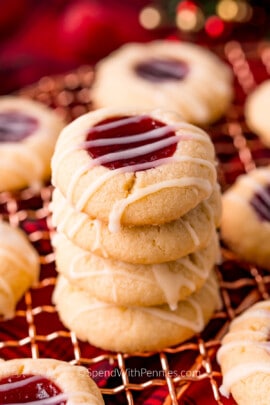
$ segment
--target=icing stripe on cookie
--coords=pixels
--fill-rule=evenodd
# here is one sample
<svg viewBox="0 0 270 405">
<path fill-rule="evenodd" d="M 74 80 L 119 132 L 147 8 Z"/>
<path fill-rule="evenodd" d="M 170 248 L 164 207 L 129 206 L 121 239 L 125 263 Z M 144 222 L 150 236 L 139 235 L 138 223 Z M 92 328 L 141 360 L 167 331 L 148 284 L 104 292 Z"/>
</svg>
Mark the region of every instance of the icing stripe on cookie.
<svg viewBox="0 0 270 405">
<path fill-rule="evenodd" d="M 243 379 L 248 377 L 253 374 L 258 374 L 258 372 L 267 373 L 269 376 L 270 372 L 270 363 L 254 362 L 245 362 L 244 364 L 238 365 L 232 368 L 227 372 L 223 376 L 223 383 L 219 389 L 222 395 L 228 398 L 230 394 L 231 387 L 239 381 Z"/>
</svg>

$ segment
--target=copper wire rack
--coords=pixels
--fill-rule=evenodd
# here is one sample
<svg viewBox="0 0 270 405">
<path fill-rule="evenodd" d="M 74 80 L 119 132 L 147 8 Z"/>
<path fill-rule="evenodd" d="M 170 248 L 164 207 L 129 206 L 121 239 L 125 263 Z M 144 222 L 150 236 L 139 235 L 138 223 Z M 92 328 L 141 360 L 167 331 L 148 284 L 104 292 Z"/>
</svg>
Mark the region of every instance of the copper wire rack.
<svg viewBox="0 0 270 405">
<path fill-rule="evenodd" d="M 217 269 L 223 303 L 223 308 L 215 314 L 203 333 L 186 342 L 158 353 L 137 353 L 131 354 L 106 352 L 79 341 L 74 333 L 67 330 L 60 322 L 51 299 L 56 277 L 53 252 L 50 241 L 53 231 L 50 220 L 49 209 L 52 187 L 49 183 L 38 192 L 28 189 L 16 193 L 0 192 L 0 214 L 3 219 L 23 229 L 40 254 L 41 276 L 39 283 L 35 287 L 28 291 L 18 305 L 14 319 L 0 323 L 0 357 L 7 359 L 25 357 L 51 357 L 86 366 L 102 390 L 106 404 L 199 404 L 234 404 L 233 400 L 228 401 L 221 397 L 218 388 L 221 382 L 221 373 L 215 357 L 220 341 L 232 319 L 256 301 L 269 298 L 270 284 L 270 273 L 244 262 L 222 245 L 223 263 Z M 243 107 L 247 95 L 262 81 L 269 77 L 270 69 L 270 44 L 265 43 L 247 44 L 231 41 L 216 50 L 218 54 L 230 64 L 235 76 L 235 99 L 225 118 L 208 129 L 214 142 L 219 163 L 219 178 L 223 191 L 227 189 L 239 175 L 259 166 L 270 164 L 270 150 L 265 148 L 257 137 L 248 128 L 245 122 Z M 93 78 L 93 67 L 85 66 L 75 71 L 59 77 L 44 77 L 36 84 L 20 91 L 19 94 L 38 100 L 57 109 L 67 120 L 71 120 L 91 109 L 91 86 Z M 145 370 L 138 376 L 134 370 Z"/>
</svg>

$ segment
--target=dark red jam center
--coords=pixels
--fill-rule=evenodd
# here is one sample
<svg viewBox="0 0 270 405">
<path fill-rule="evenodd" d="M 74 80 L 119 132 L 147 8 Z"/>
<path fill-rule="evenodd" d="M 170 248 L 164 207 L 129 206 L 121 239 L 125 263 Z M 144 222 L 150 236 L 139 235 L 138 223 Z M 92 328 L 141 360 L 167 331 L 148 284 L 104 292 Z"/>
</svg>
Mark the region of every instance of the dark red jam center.
<svg viewBox="0 0 270 405">
<path fill-rule="evenodd" d="M 26 374 L 20 375 L 13 375 L 6 378 L 0 380 L 0 405 L 19 403 L 23 404 L 28 402 L 37 401 L 39 400 L 41 405 L 46 403 L 45 399 L 53 397 L 62 393 L 62 392 L 53 382 L 42 376 L 38 376 L 38 379 L 31 380 L 32 378 L 37 376 Z M 55 405 L 65 405 L 67 401 L 61 400 L 57 401 L 52 404 Z M 3 384 L 9 384 L 8 389 L 3 389 Z M 19 385 L 16 383 L 20 383 Z"/>
<path fill-rule="evenodd" d="M 173 156 L 177 146 L 176 139 L 169 146 L 161 147 L 154 151 L 144 151 L 144 147 L 138 154 L 130 150 L 133 148 L 137 148 L 143 146 L 152 145 L 154 146 L 156 142 L 175 136 L 175 131 L 169 127 L 165 128 L 167 125 L 146 115 L 140 115 L 142 116 L 126 117 L 116 117 L 104 120 L 100 122 L 89 131 L 87 135 L 87 141 L 100 140 L 100 139 L 113 138 L 109 145 L 91 146 L 86 148 L 90 156 L 94 159 L 103 157 L 105 155 L 116 152 L 122 152 L 121 159 L 113 159 L 112 161 L 102 163 L 100 164 L 110 169 L 114 169 L 156 161 L 156 160 Z M 119 138 L 130 136 L 142 135 L 149 131 L 164 127 L 163 134 L 154 138 L 150 137 L 147 139 L 130 141 L 123 143 L 119 143 Z M 131 156 L 125 158 L 125 153 L 130 151 Z M 153 162 L 153 168 L 155 166 Z"/>
<path fill-rule="evenodd" d="M 185 62 L 176 60 L 151 59 L 146 61 L 135 66 L 135 72 L 141 77 L 149 81 L 156 82 L 172 80 L 183 80 L 187 75 L 189 70 L 188 66 Z"/>
<path fill-rule="evenodd" d="M 263 190 L 256 192 L 250 201 L 251 205 L 256 212 L 259 218 L 263 221 L 269 221 L 270 223 L 270 184 L 266 186 L 261 189 Z"/>
<path fill-rule="evenodd" d="M 0 112 L 0 142 L 4 143 L 11 142 L 19 142 L 29 136 L 37 129 L 38 125 L 38 121 L 34 118 L 18 111 L 8 111 L 4 112 Z"/>
</svg>

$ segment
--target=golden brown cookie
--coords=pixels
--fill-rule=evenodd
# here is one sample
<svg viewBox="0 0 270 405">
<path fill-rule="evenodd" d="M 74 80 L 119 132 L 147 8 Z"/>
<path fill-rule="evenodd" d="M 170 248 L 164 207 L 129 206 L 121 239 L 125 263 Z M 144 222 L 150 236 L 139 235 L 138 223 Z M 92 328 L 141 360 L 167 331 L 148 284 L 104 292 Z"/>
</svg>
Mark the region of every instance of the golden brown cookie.
<svg viewBox="0 0 270 405">
<path fill-rule="evenodd" d="M 161 264 L 137 265 L 110 259 L 105 259 L 81 249 L 68 240 L 63 234 L 54 236 L 57 271 L 62 274 L 75 286 L 89 293 L 99 300 L 120 305 L 146 306 L 163 304 L 167 303 L 172 310 L 177 306 L 177 302 L 184 299 L 201 287 L 206 280 L 214 266 L 219 254 L 219 243 L 215 232 L 207 247 L 178 260 Z"/>
<path fill-rule="evenodd" d="M 39 256 L 22 231 L 16 228 L 12 227 L 7 223 L 0 221 L 0 306 L 0 318 L 9 319 L 14 316 L 16 305 L 27 289 L 31 287 L 34 283 L 38 281 L 39 273 Z"/>
<path fill-rule="evenodd" d="M 265 268 L 270 269 L 270 178 L 270 166 L 253 170 L 247 174 L 240 176 L 235 183 L 222 197 L 223 205 L 223 210 L 221 228 L 221 236 L 228 246 L 240 256 L 246 260 L 254 263 Z"/>
<path fill-rule="evenodd" d="M 0 191 L 14 190 L 29 186 L 38 186 L 43 180 L 47 180 L 50 175 L 50 162 L 53 152 L 56 140 L 64 125 L 62 119 L 52 110 L 38 102 L 19 97 L 10 96 L 0 97 L 0 175 L 1 179 L 0 186 Z"/>
<path fill-rule="evenodd" d="M 231 392 L 238 405 L 268 405 L 270 402 L 270 392 L 269 388 L 270 380 L 269 326 L 270 312 L 270 301 L 266 300 L 255 304 L 233 320 L 230 326 L 229 332 L 225 336 L 222 341 L 222 345 L 217 354 L 217 358 L 221 366 L 223 377 L 223 382 L 220 390 L 223 395 L 228 397 Z"/>
<path fill-rule="evenodd" d="M 176 260 L 193 252 L 202 249 L 207 246 L 213 234 L 216 224 L 220 218 L 220 191 L 216 187 L 214 192 L 208 200 L 201 203 L 195 208 L 178 220 L 158 226 L 122 227 L 120 231 L 115 233 L 110 232 L 107 225 L 101 221 L 97 220 L 92 220 L 85 214 L 74 210 L 56 188 L 53 193 L 53 198 L 51 206 L 53 223 L 59 233 L 63 233 L 74 243 L 83 249 L 91 252 L 103 257 L 133 263 L 148 264 L 159 263 Z"/>
<path fill-rule="evenodd" d="M 200 125 L 204 125 L 217 119 L 225 112 L 231 101 L 233 92 L 232 85 L 232 74 L 228 66 L 210 51 L 190 43 L 181 43 L 174 41 L 161 40 L 143 44 L 133 43 L 127 44 L 97 64 L 94 84 L 91 94 L 96 107 L 135 107 L 139 105 L 145 108 L 164 108 L 169 111 L 176 111 L 187 121 Z"/>
<path fill-rule="evenodd" d="M 70 124 L 61 132 L 52 161 L 53 183 L 76 209 L 86 213 L 92 218 L 96 218 L 108 223 L 111 231 L 118 231 L 121 225 L 135 226 L 161 224 L 178 219 L 211 195 L 216 183 L 215 151 L 210 138 L 204 131 L 183 121 L 175 114 L 162 111 L 115 109 L 108 108 L 94 111 L 80 117 Z"/>
<path fill-rule="evenodd" d="M 196 333 L 202 331 L 215 310 L 220 306 L 220 299 L 218 285 L 213 272 L 200 290 L 186 299 L 179 302 L 177 308 L 173 311 L 166 305 L 161 306 L 143 307 L 132 306 L 128 307 L 111 304 L 96 300 L 92 296 L 70 284 L 63 276 L 59 277 L 54 294 L 54 299 L 60 318 L 66 327 L 75 332 L 79 339 L 107 350 L 128 352 L 161 350 L 168 346 L 172 346 L 192 337 Z"/>
<path fill-rule="evenodd" d="M 270 87 L 270 80 L 267 80 L 262 83 L 248 96 L 245 107 L 245 114 L 248 125 L 261 139 L 266 146 L 270 147 L 270 122 L 269 109 Z"/>
</svg>

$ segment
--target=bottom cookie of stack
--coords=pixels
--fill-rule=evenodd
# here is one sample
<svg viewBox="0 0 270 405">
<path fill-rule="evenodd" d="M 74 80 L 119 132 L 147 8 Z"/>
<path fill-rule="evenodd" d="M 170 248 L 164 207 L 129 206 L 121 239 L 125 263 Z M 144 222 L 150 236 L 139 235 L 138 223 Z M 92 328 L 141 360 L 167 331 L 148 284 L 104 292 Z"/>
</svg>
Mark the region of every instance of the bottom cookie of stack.
<svg viewBox="0 0 270 405">
<path fill-rule="evenodd" d="M 88 293 L 71 284 L 64 276 L 59 276 L 54 293 L 53 299 L 61 320 L 66 327 L 75 332 L 78 338 L 89 343 L 106 350 L 125 352 L 157 351 L 180 343 L 190 338 L 195 334 L 202 331 L 216 309 L 220 307 L 220 301 L 219 288 L 213 270 L 202 288 L 184 300 L 179 301 L 176 310 L 171 310 L 168 305 L 152 306 L 121 306 L 97 300 Z"/>
</svg>

